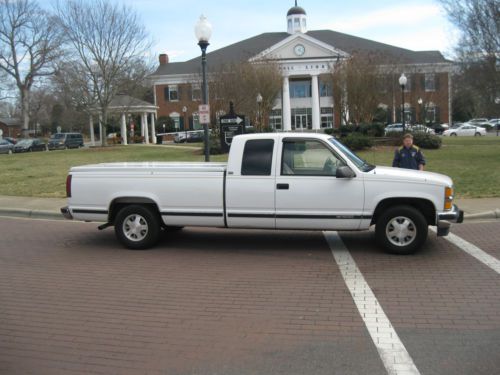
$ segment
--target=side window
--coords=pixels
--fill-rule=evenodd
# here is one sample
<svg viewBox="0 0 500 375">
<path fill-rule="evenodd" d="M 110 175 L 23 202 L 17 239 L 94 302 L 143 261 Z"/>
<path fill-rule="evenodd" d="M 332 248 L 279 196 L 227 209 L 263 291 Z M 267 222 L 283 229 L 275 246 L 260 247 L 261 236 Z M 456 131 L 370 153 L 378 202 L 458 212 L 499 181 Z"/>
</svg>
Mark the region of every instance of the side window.
<svg viewBox="0 0 500 375">
<path fill-rule="evenodd" d="M 260 140 L 248 140 L 245 144 L 243 155 L 241 175 L 248 175 L 267 176 L 271 175 L 272 160 L 274 144 L 274 140 L 266 139 Z"/>
<path fill-rule="evenodd" d="M 338 167 L 346 164 L 321 142 L 312 140 L 286 140 L 283 144 L 283 149 L 281 171 L 282 175 L 324 176 L 335 176 Z"/>
</svg>

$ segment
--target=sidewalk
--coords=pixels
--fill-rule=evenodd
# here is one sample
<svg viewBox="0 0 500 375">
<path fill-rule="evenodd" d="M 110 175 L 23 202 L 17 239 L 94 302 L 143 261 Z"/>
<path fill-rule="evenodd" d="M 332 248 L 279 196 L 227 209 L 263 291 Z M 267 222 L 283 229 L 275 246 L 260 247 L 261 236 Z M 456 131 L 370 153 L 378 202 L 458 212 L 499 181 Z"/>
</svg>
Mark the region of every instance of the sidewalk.
<svg viewBox="0 0 500 375">
<path fill-rule="evenodd" d="M 25 217 L 32 218 L 55 219 L 64 219 L 59 210 L 68 204 L 66 198 L 41 198 L 27 197 L 5 196 L 0 195 L 0 216 Z M 454 202 L 465 212 L 465 220 L 469 221 L 471 220 L 500 219 L 500 198 L 480 198 L 476 199 L 458 199 Z"/>
</svg>

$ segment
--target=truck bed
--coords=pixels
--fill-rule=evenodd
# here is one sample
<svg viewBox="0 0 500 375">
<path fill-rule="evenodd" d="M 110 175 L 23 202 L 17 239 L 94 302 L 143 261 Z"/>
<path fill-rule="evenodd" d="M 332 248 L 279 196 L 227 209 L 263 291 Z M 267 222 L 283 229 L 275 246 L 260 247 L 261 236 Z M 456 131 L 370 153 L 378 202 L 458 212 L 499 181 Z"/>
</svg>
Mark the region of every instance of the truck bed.
<svg viewBox="0 0 500 375">
<path fill-rule="evenodd" d="M 212 172 L 220 173 L 225 171 L 227 167 L 227 163 L 185 162 L 119 162 L 115 163 L 104 163 L 79 166 L 71 168 L 71 172 L 78 173 L 82 173 L 121 172 L 125 170 L 128 172 L 138 172 L 142 173 L 146 172 L 150 173 L 160 172 L 158 173 L 173 172 L 186 172 L 190 173 L 205 172 L 207 173 Z"/>
</svg>

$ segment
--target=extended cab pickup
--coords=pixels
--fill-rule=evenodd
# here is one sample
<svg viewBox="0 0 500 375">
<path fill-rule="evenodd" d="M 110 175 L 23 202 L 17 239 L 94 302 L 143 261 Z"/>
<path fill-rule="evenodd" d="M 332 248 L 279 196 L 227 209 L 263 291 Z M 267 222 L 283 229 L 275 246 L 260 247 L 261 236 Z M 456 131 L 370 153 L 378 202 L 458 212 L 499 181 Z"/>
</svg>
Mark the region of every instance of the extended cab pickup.
<svg viewBox="0 0 500 375">
<path fill-rule="evenodd" d="M 374 224 L 376 240 L 390 252 L 404 254 L 415 252 L 426 240 L 429 226 L 437 226 L 437 235 L 448 235 L 451 222 L 463 222 L 463 213 L 453 203 L 453 185 L 450 177 L 434 173 L 369 165 L 334 138 L 323 134 L 293 133 L 269 133 L 236 136 L 233 140 L 227 163 L 170 163 L 166 162 L 112 163 L 82 166 L 71 168 L 66 184 L 69 205 L 60 210 L 67 219 L 104 222 L 100 229 L 113 225 L 118 239 L 124 246 L 134 249 L 147 249 L 158 242 L 162 230 L 177 229 L 187 226 L 308 230 L 367 230 Z"/>
</svg>

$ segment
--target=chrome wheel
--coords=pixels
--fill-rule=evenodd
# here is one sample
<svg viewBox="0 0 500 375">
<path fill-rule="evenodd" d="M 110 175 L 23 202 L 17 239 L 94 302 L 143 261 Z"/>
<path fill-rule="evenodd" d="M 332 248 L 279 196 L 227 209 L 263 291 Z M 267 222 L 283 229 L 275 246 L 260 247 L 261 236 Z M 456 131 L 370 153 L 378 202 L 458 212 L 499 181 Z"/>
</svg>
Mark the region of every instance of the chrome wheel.
<svg viewBox="0 0 500 375">
<path fill-rule="evenodd" d="M 388 222 L 386 226 L 386 236 L 389 242 L 394 245 L 400 247 L 406 246 L 412 243 L 415 239 L 417 235 L 417 231 L 415 223 L 411 219 L 403 216 L 399 216 L 395 217 Z"/>
<path fill-rule="evenodd" d="M 148 224 L 146 220 L 143 216 L 136 214 L 132 214 L 127 216 L 123 222 L 123 233 L 128 240 L 136 242 L 141 241 L 145 239 L 148 233 L 149 227 L 148 229 Z"/>
</svg>

